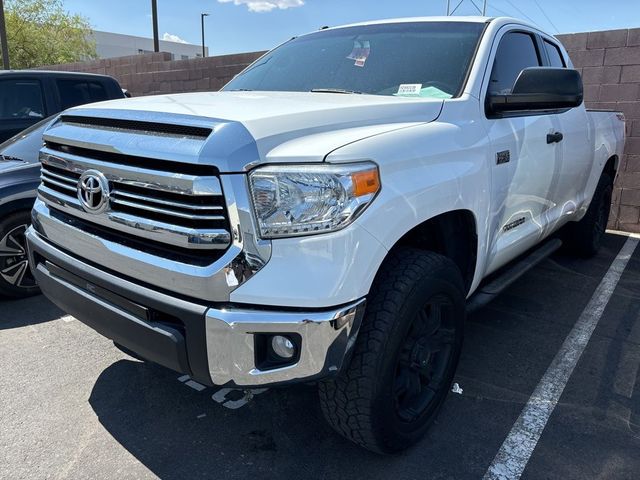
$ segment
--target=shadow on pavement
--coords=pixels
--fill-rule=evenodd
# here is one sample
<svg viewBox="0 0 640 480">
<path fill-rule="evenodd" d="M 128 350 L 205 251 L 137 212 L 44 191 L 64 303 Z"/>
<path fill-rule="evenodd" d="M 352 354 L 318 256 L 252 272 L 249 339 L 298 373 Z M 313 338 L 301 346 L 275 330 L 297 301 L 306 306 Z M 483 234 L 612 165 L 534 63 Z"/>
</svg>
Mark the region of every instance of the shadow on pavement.
<svg viewBox="0 0 640 480">
<path fill-rule="evenodd" d="M 238 410 L 229 410 L 214 402 L 210 397 L 218 390 L 211 388 L 198 392 L 177 381 L 178 374 L 146 363 L 123 360 L 113 364 L 100 375 L 90 395 L 89 401 L 100 422 L 119 443 L 156 475 L 163 479 L 180 478 L 293 478 L 317 478 L 322 475 L 317 469 L 319 463 L 347 455 L 356 464 L 362 461 L 370 468 L 394 461 L 388 457 L 378 457 L 351 444 L 335 434 L 324 421 L 319 410 L 315 387 L 302 385 L 285 389 L 272 389 L 258 396 L 250 403 Z"/>
<path fill-rule="evenodd" d="M 421 444 L 398 456 L 376 456 L 348 442 L 331 430 L 320 414 L 315 388 L 305 385 L 267 391 L 242 408 L 232 411 L 212 401 L 216 388 L 197 391 L 176 380 L 180 375 L 147 363 L 122 360 L 110 365 L 96 380 L 89 401 L 101 424 L 128 452 L 160 478 L 365 478 L 369 480 L 389 478 L 481 478 L 498 448 L 626 238 L 608 234 L 601 253 L 588 261 L 559 254 L 533 270 L 487 307 L 470 317 L 466 327 L 465 347 L 456 379 L 465 389 L 463 395 L 450 395 L 437 421 Z M 636 345 L 640 342 L 636 290 L 640 265 L 635 261 L 621 283 L 618 295 L 627 296 L 628 302 L 617 299 L 618 316 L 602 322 L 580 366 L 593 362 L 589 369 L 578 368 L 565 394 L 557 410 L 573 427 L 554 428 L 554 416 L 528 471 L 548 472 L 547 467 L 561 461 L 575 450 L 583 454 L 566 465 L 586 479 L 589 471 L 606 471 L 607 452 L 623 451 L 631 459 L 639 410 L 635 390 L 637 369 L 626 372 L 628 396 L 620 398 L 616 392 L 617 365 L 637 366 L 640 358 L 619 358 L 619 345 L 612 349 L 610 340 Z M 592 441 L 580 450 L 575 431 L 583 433 L 590 429 L 593 441 L 602 437 L 601 456 L 594 454 Z M 595 423 L 599 410 L 609 413 Z M 564 457 L 553 454 L 564 445 Z M 630 446 L 622 450 L 619 442 L 626 442 Z M 580 402 L 572 398 L 572 393 L 579 393 Z M 536 459 L 545 461 L 536 466 Z"/>
<path fill-rule="evenodd" d="M 18 300 L 6 300 L 0 301 L 0 330 L 16 328 L 39 324 L 57 319 L 65 314 L 42 295 Z"/>
</svg>

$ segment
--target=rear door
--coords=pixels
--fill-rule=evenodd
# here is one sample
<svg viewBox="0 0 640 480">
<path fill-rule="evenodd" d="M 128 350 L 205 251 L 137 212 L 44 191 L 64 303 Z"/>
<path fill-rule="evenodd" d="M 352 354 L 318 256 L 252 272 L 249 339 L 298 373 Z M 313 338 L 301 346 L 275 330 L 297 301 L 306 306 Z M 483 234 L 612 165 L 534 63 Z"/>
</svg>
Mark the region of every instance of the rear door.
<svg viewBox="0 0 640 480">
<path fill-rule="evenodd" d="M 593 130 L 587 127 L 588 123 L 586 108 L 582 105 L 578 107 L 557 112 L 554 116 L 559 130 L 553 133 L 562 133 L 562 139 L 559 145 L 562 149 L 562 164 L 558 176 L 559 200 L 561 207 L 556 217 L 550 219 L 550 227 L 555 229 L 568 220 L 584 200 L 587 182 L 589 178 L 593 163 L 595 139 L 593 137 Z M 556 41 L 550 37 L 543 36 L 540 40 L 547 58 L 547 64 L 552 67 L 567 68 L 568 61 Z"/>
<path fill-rule="evenodd" d="M 39 79 L 26 77 L 11 76 L 7 78 L 0 77 L 0 143 L 48 116 L 42 83 Z"/>
<path fill-rule="evenodd" d="M 562 149 L 556 144 L 547 144 L 547 135 L 557 130 L 559 121 L 554 115 L 546 113 L 524 112 L 511 112 L 498 115 L 486 113 L 485 120 L 489 138 L 493 149 L 492 176 L 492 219 L 490 245 L 490 255 L 487 274 L 492 272 L 535 245 L 545 234 L 550 215 L 557 207 L 559 200 L 558 177 L 562 164 Z M 506 27 L 498 34 L 483 86 L 483 103 L 490 92 L 506 94 L 510 92 L 520 72 L 525 68 L 544 65 L 546 56 L 540 50 L 537 34 L 522 27 Z"/>
</svg>

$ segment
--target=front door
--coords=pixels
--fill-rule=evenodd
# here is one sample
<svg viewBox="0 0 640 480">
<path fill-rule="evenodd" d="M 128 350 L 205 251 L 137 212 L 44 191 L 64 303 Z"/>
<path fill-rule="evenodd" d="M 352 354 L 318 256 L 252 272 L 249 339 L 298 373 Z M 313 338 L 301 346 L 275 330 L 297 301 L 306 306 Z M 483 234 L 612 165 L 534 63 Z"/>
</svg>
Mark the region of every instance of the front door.
<svg viewBox="0 0 640 480">
<path fill-rule="evenodd" d="M 557 132 L 559 120 L 557 115 L 524 113 L 506 113 L 498 117 L 488 115 L 486 119 L 487 131 L 495 156 L 492 166 L 492 219 L 490 245 L 490 255 L 487 274 L 494 271 L 535 245 L 547 234 L 550 220 L 557 214 L 560 201 L 560 190 L 558 182 L 562 168 L 562 147 L 557 143 L 548 143 L 548 135 Z M 520 72 L 525 68 L 543 65 L 542 56 L 534 33 L 519 29 L 504 32 L 499 41 L 486 90 L 487 94 L 492 93 L 506 94 L 510 92 Z"/>
</svg>

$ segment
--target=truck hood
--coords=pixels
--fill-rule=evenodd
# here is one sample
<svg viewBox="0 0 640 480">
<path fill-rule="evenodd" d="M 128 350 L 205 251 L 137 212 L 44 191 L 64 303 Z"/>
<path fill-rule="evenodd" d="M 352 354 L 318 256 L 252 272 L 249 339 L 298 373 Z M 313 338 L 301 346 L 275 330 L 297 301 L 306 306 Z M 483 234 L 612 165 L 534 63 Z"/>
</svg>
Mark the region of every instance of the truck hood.
<svg viewBox="0 0 640 480">
<path fill-rule="evenodd" d="M 65 117 L 46 132 L 45 137 L 50 140 L 82 138 L 85 146 L 135 155 L 144 152 L 145 156 L 214 165 L 222 172 L 244 171 L 260 163 L 289 162 L 293 161 L 312 162 L 323 161 L 327 154 L 340 147 L 367 137 L 410 126 L 435 120 L 441 111 L 443 100 L 432 99 L 348 94 L 290 92 L 214 92 L 154 96 L 112 101 L 78 107 L 65 112 L 68 118 L 72 115 L 88 118 L 97 117 L 178 125 L 187 125 L 211 128 L 213 133 L 204 141 L 173 138 L 172 142 L 149 138 L 149 132 L 130 131 L 125 142 L 121 139 L 122 131 L 117 129 L 88 131 L 85 125 L 81 136 L 69 130 L 79 125 L 70 123 L 64 128 Z"/>
</svg>

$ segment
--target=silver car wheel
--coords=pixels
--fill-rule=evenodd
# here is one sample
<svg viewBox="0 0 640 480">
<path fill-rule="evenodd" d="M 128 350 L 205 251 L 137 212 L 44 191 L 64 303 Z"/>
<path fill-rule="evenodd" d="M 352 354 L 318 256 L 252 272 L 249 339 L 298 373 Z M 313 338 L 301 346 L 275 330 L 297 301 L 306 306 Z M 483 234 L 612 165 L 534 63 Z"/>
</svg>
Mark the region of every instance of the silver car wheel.
<svg viewBox="0 0 640 480">
<path fill-rule="evenodd" d="M 36 282 L 29 269 L 26 246 L 25 233 L 28 225 L 24 224 L 16 227 L 9 231 L 0 241 L 0 275 L 4 281 L 15 287 L 22 288 L 31 288 L 35 286 Z"/>
</svg>

